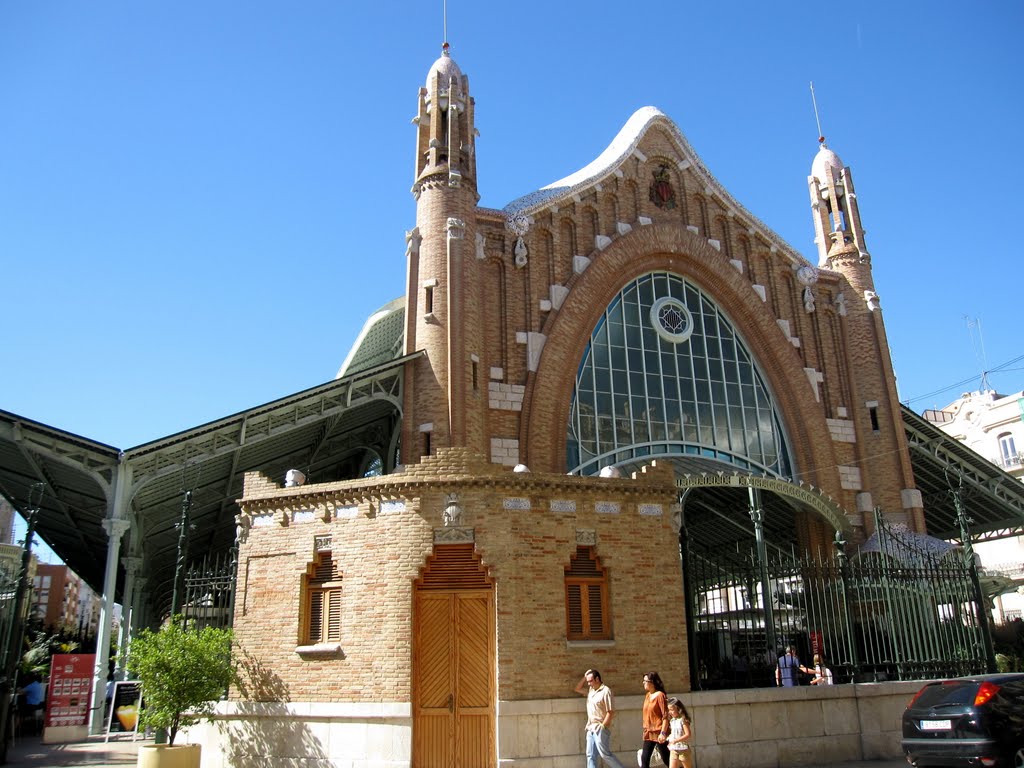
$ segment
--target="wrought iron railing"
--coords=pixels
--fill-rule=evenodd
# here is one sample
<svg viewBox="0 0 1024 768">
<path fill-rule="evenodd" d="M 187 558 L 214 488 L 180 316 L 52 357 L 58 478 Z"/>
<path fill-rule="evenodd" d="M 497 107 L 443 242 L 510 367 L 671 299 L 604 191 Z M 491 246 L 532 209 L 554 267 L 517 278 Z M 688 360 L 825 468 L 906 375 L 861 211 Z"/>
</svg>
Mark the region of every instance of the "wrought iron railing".
<svg viewBox="0 0 1024 768">
<path fill-rule="evenodd" d="M 810 667 L 813 654 L 823 654 L 836 682 L 918 679 L 975 673 L 985 670 L 985 650 L 969 573 L 958 548 L 947 552 L 915 551 L 901 540 L 899 547 L 883 546 L 882 551 L 853 556 L 776 554 L 761 569 L 753 544 L 748 552 L 689 551 L 691 643 L 695 689 L 773 686 L 777 659 L 786 645 L 796 645 L 801 663 Z M 763 584 L 768 583 L 770 610 L 766 610 Z"/>
<path fill-rule="evenodd" d="M 234 599 L 236 576 L 237 554 L 235 549 L 205 556 L 202 560 L 192 562 L 186 570 L 184 581 L 184 601 L 180 611 L 187 624 L 199 629 L 209 626 L 220 628 L 230 628 L 233 622 Z"/>
</svg>

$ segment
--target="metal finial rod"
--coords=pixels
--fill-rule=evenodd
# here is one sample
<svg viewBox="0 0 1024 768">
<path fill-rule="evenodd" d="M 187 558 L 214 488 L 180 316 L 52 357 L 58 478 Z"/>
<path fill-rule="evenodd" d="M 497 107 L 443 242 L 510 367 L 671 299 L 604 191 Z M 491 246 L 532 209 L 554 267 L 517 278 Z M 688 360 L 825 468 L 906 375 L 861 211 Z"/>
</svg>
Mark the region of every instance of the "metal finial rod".
<svg viewBox="0 0 1024 768">
<path fill-rule="evenodd" d="M 815 116 L 819 139 L 818 138 L 819 143 L 824 144 L 825 138 L 823 134 L 814 90 L 813 81 L 810 81 L 810 89 L 812 100 L 812 104 Z"/>
<path fill-rule="evenodd" d="M 443 0 L 443 42 L 447 45 L 448 38 L 447 31 L 447 0 Z"/>
</svg>

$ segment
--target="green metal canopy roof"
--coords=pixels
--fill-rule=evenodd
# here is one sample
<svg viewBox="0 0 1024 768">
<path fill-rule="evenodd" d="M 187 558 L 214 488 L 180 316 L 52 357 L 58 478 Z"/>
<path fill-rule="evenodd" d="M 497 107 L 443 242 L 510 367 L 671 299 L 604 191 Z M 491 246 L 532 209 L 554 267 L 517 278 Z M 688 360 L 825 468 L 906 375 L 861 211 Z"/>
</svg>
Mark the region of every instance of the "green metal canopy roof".
<svg viewBox="0 0 1024 768">
<path fill-rule="evenodd" d="M 38 497 L 31 494 L 34 484 L 44 485 L 36 529 L 41 539 L 97 592 L 102 592 L 108 544 L 104 521 L 109 516 L 117 474 L 130 476 L 130 528 L 122 544 L 121 556 L 140 556 L 151 608 L 159 615 L 169 604 L 177 553 L 178 529 L 185 489 L 192 491 L 189 555 L 194 558 L 231 548 L 235 535 L 236 499 L 241 496 L 244 473 L 255 469 L 281 479 L 290 467 L 303 470 L 310 482 L 334 481 L 363 470 L 370 451 L 381 459 L 386 472 L 392 470 L 399 432 L 404 364 L 421 353 L 389 361 L 219 420 L 123 451 L 9 412 L 0 411 L 0 492 L 24 515 Z M 122 600 L 124 568 L 119 565 L 115 600 Z"/>
</svg>

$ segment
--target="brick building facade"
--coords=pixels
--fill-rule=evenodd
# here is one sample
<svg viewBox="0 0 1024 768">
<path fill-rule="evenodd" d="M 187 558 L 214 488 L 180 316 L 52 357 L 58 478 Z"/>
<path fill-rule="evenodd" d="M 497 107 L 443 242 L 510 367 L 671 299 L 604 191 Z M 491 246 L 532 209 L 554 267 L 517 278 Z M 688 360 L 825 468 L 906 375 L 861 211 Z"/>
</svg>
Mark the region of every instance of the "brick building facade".
<svg viewBox="0 0 1024 768">
<path fill-rule="evenodd" d="M 602 155 L 580 172 L 496 210 L 478 207 L 474 108 L 467 79 L 445 49 L 420 90 L 416 130 L 416 226 L 408 233 L 406 298 L 381 315 L 404 343 L 404 390 L 386 397 L 394 413 L 395 434 L 358 438 L 375 448 L 356 462 L 361 476 L 285 487 L 257 472 L 246 475 L 234 625 L 248 674 L 222 713 L 221 734 L 204 760 L 259 764 L 270 755 L 362 766 L 549 766 L 582 752 L 581 700 L 570 692 L 586 667 L 597 667 L 618 694 L 638 693 L 641 673 L 656 668 L 674 691 L 689 691 L 692 668 L 686 630 L 679 535 L 702 536 L 709 548 L 729 546 L 730 518 L 748 525 L 755 505 L 768 510 L 765 534 L 781 545 L 828 552 L 837 530 L 852 542 L 870 535 L 874 506 L 916 531 L 924 528 L 921 494 L 915 490 L 885 333 L 850 170 L 823 143 L 807 180 L 820 261 L 813 266 L 750 213 L 713 178 L 673 122 L 653 107 L 638 111 Z M 780 480 L 763 500 L 743 478 Z M 372 355 L 354 350 L 342 370 L 354 371 Z M 682 476 L 693 493 L 678 493 Z"/>
</svg>

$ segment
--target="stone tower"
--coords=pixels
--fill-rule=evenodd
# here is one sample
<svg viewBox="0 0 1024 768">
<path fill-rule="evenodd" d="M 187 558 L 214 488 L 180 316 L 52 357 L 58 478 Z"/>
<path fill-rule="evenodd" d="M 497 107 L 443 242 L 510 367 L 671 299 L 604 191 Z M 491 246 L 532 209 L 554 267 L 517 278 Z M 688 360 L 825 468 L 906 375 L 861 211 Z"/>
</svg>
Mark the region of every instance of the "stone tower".
<svg viewBox="0 0 1024 768">
<path fill-rule="evenodd" d="M 405 407 L 402 441 L 402 463 L 413 463 L 443 447 L 467 447 L 483 453 L 487 393 L 481 391 L 481 308 L 478 267 L 475 259 L 477 186 L 475 148 L 474 103 L 469 90 L 469 80 L 450 56 L 447 42 L 429 71 L 425 86 L 419 90 L 416 130 L 415 177 L 412 192 L 417 202 L 416 228 L 407 233 L 406 354 L 422 351 L 424 355 L 411 362 L 406 378 Z"/>
<path fill-rule="evenodd" d="M 850 288 L 839 309 L 844 327 L 842 353 L 848 370 L 857 374 L 848 376 L 850 404 L 846 416 L 854 421 L 857 436 L 852 459 L 860 469 L 864 491 L 858 495 L 857 506 L 870 530 L 872 508 L 878 504 L 893 522 L 906 522 L 912 529 L 924 532 L 924 521 L 921 493 L 914 488 L 914 481 L 880 303 L 873 281 L 871 263 L 851 172 L 821 138 L 819 150 L 813 161 L 808 182 L 820 267 L 842 274 Z"/>
</svg>

